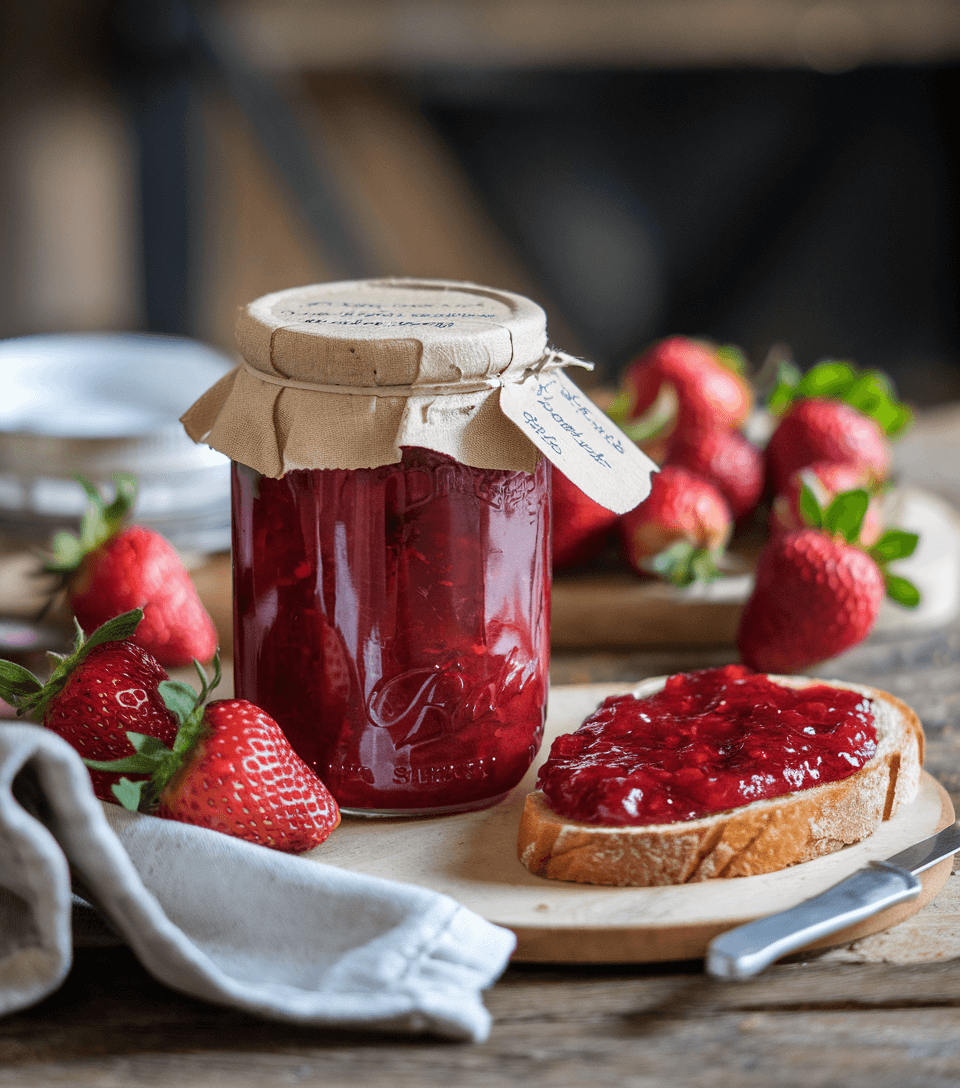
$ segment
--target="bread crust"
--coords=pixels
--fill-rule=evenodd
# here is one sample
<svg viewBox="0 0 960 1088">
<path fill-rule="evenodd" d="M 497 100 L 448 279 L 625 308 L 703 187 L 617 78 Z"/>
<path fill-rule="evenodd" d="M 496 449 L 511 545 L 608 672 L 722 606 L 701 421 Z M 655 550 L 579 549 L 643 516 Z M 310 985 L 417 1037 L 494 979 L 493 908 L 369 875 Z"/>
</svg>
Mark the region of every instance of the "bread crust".
<svg viewBox="0 0 960 1088">
<path fill-rule="evenodd" d="M 860 692 L 871 699 L 877 726 L 877 752 L 870 761 L 847 779 L 756 802 L 694 820 L 668 824 L 632 827 L 594 825 L 560 816 L 548 807 L 540 790 L 527 795 L 518 836 L 518 856 L 532 873 L 551 879 L 616 886 L 659 886 L 754 875 L 776 871 L 835 851 L 865 838 L 917 795 L 924 748 L 923 727 L 913 710 L 890 693 L 861 685 L 805 678 L 770 676 L 773 681 L 792 687 L 823 683 Z M 645 682 L 633 693 L 640 698 L 658 691 L 666 677 Z"/>
</svg>

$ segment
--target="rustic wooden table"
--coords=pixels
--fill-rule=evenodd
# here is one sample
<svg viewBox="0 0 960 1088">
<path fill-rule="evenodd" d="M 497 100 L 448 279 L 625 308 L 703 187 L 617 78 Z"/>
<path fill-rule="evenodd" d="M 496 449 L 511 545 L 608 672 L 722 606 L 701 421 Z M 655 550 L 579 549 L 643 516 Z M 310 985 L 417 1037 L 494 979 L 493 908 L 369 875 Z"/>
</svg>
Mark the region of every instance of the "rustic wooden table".
<svg viewBox="0 0 960 1088">
<path fill-rule="evenodd" d="M 556 1088 L 585 1085 L 641 1088 L 811 1086 L 882 1088 L 960 1085 L 960 873 L 954 872 L 941 895 L 910 922 L 853 947 L 794 957 L 746 983 L 720 983 L 704 975 L 701 961 L 639 966 L 511 965 L 485 997 L 495 1021 L 490 1040 L 479 1046 L 430 1039 L 312 1030 L 263 1021 L 180 995 L 152 980 L 125 946 L 79 947 L 72 972 L 61 990 L 38 1006 L 0 1020 L 0 1088 L 69 1085 L 102 1088 L 188 1084 L 203 1088 L 268 1088 L 291 1085 L 460 1086 L 467 1088 L 514 1083 Z M 960 620 L 944 629 L 866 643 L 819 669 L 821 675 L 868 683 L 898 695 L 918 711 L 928 735 L 927 769 L 946 787 L 960 812 Z M 555 684 L 626 681 L 735 659 L 732 648 L 686 650 L 565 652 L 554 657 L 552 674 Z M 926 433 L 928 444 L 908 448 L 912 478 L 959 503 L 958 413 L 955 409 Z"/>
<path fill-rule="evenodd" d="M 960 881 L 955 873 L 939 898 L 916 917 L 919 923 L 932 911 L 915 944 L 857 955 L 856 950 L 795 957 L 745 984 L 721 983 L 704 976 L 701 961 L 642 966 L 512 965 L 485 996 L 495 1022 L 491 1037 L 482 1045 L 304 1029 L 255 1019 L 183 996 L 152 980 L 125 946 L 81 947 L 64 987 L 41 1004 L 0 1021 L 0 1088 L 69 1084 L 101 1088 L 177 1084 L 247 1088 L 299 1084 L 392 1086 L 458 1085 L 483 1086 L 520 1082 L 538 1086 L 706 1086 L 832 1085 L 880 1087 L 960 1085 L 960 915 L 936 906 Z M 821 671 L 888 689 L 917 708 L 929 740 L 927 768 L 945 785 L 960 808 L 960 622 L 942 631 L 860 646 Z M 617 681 L 732 659 L 731 651 L 559 654 L 553 665 L 554 682 Z"/>
</svg>

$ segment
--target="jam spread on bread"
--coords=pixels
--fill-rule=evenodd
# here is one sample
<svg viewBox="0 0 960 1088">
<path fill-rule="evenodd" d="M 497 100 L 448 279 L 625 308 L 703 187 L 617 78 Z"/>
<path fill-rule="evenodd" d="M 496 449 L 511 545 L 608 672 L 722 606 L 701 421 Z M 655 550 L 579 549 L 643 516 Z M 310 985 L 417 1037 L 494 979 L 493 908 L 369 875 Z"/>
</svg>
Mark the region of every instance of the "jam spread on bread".
<svg viewBox="0 0 960 1088">
<path fill-rule="evenodd" d="M 550 808 L 561 816 L 599 825 L 642 826 L 686 821 L 845 778 L 857 772 L 876 752 L 876 730 L 869 700 L 862 693 L 826 685 L 784 686 L 739 664 L 670 676 L 662 690 L 641 700 L 629 694 L 609 697 L 575 732 L 557 738 L 536 783 Z"/>
</svg>

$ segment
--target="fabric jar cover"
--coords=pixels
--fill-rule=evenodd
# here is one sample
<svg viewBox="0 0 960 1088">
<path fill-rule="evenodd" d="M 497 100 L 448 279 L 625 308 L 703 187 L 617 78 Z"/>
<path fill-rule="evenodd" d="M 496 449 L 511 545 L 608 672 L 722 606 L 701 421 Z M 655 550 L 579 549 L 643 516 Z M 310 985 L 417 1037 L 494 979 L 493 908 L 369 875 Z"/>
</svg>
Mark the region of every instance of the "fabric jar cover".
<svg viewBox="0 0 960 1088">
<path fill-rule="evenodd" d="M 265 475 L 277 478 L 292 469 L 319 468 L 361 469 L 399 462 L 403 445 L 429 448 L 477 468 L 533 471 L 540 456 L 536 448 L 498 408 L 499 386 L 522 379 L 533 367 L 581 362 L 548 350 L 544 310 L 527 298 L 505 291 L 457 282 L 389 279 L 320 284 L 271 293 L 240 309 L 236 336 L 244 361 L 203 395 L 181 418 L 189 435 Z"/>
</svg>

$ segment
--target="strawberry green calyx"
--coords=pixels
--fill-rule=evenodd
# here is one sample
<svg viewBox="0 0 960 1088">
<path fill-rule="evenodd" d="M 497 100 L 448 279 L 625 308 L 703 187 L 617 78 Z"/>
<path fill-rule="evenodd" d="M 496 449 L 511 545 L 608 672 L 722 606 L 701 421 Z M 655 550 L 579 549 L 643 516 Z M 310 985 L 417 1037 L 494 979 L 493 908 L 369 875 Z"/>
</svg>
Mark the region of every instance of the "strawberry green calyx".
<svg viewBox="0 0 960 1088">
<path fill-rule="evenodd" d="M 162 791 L 183 765 L 188 756 L 208 732 L 204 719 L 204 703 L 222 679 L 220 660 L 217 652 L 212 663 L 213 675 L 209 681 L 201 664 L 194 659 L 194 664 L 200 679 L 199 694 L 188 684 L 177 681 L 162 681 L 158 688 L 166 706 L 176 717 L 180 726 L 171 748 L 155 737 L 131 731 L 126 732 L 126 736 L 136 754 L 113 761 L 84 760 L 89 769 L 117 773 L 150 774 L 150 779 L 137 781 L 124 778 L 110 788 L 121 805 L 131 811 L 150 812 L 154 807 Z"/>
<path fill-rule="evenodd" d="M 718 552 L 697 546 L 688 541 L 679 541 L 653 556 L 642 560 L 640 566 L 679 588 L 683 588 L 697 582 L 712 582 L 721 575 L 717 564 Z"/>
<path fill-rule="evenodd" d="M 880 537 L 867 552 L 880 568 L 883 575 L 887 596 L 906 608 L 915 608 L 920 603 L 921 595 L 916 586 L 907 579 L 892 573 L 887 569 L 887 563 L 912 555 L 915 550 L 919 539 L 917 534 L 896 530 L 889 530 Z"/>
<path fill-rule="evenodd" d="M 673 384 L 664 382 L 661 386 L 654 401 L 643 414 L 635 418 L 630 417 L 633 399 L 627 391 L 621 390 L 608 408 L 606 413 L 633 442 L 640 444 L 661 437 L 671 430 L 677 418 L 679 407 L 679 402 L 676 389 Z"/>
<path fill-rule="evenodd" d="M 88 637 L 75 621 L 76 635 L 73 651 L 68 655 L 49 653 L 49 657 L 56 664 L 46 685 L 24 667 L 10 661 L 0 661 L 0 697 L 17 708 L 18 715 L 27 715 L 42 722 L 48 704 L 62 691 L 69 677 L 94 648 L 108 642 L 128 639 L 134 634 L 143 616 L 143 610 L 138 608 L 111 619 L 99 627 Z"/>
<path fill-rule="evenodd" d="M 729 344 L 725 344 L 715 347 L 717 361 L 728 370 L 740 376 L 745 377 L 749 370 L 748 360 L 742 349 L 735 345 Z"/>
<path fill-rule="evenodd" d="M 821 506 L 804 472 L 799 501 L 801 514 L 809 526 L 843 537 L 848 543 L 858 544 L 862 523 L 870 500 L 868 492 L 862 488 L 837 494 L 825 509 Z M 878 566 L 883 576 L 887 596 L 904 607 L 913 608 L 919 604 L 921 596 L 915 585 L 907 579 L 889 572 L 887 564 L 913 555 L 919 541 L 918 534 L 890 528 L 882 534 L 866 551 Z"/>
<path fill-rule="evenodd" d="M 85 556 L 94 551 L 117 532 L 129 518 L 136 500 L 137 486 L 136 477 L 128 473 L 117 473 L 112 477 L 115 485 L 115 498 L 108 504 L 95 486 L 86 478 L 80 475 L 75 477 L 87 494 L 89 502 L 82 519 L 79 537 L 67 531 L 56 532 L 52 542 L 52 555 L 44 568 L 49 572 L 69 573 L 77 569 Z"/>
<path fill-rule="evenodd" d="M 823 360 L 804 373 L 791 361 L 785 360 L 780 363 L 777 383 L 768 400 L 767 409 L 776 416 L 782 416 L 795 401 L 806 398 L 826 398 L 844 402 L 875 421 L 889 438 L 898 435 L 910 426 L 914 417 L 909 408 L 897 398 L 893 384 L 888 376 L 879 370 L 861 370 L 849 362 L 836 360 Z"/>
</svg>

